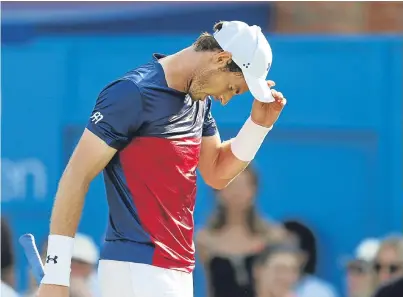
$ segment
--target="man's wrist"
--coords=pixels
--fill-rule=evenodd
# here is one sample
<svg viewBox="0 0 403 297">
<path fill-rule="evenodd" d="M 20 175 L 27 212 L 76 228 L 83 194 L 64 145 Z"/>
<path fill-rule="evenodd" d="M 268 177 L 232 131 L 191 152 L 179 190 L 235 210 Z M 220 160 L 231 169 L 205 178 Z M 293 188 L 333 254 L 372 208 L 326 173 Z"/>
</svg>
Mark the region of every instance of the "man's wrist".
<svg viewBox="0 0 403 297">
<path fill-rule="evenodd" d="M 267 127 L 258 123 L 259 122 L 254 121 L 252 117 L 250 117 L 250 119 L 253 123 L 259 127 L 266 128 L 264 129 L 269 129 L 269 132 L 273 127 L 273 125 L 272 125 L 269 127 Z"/>
<path fill-rule="evenodd" d="M 74 245 L 74 238 L 66 236 L 60 235 L 54 235 L 50 234 L 48 238 L 48 243 L 47 256 L 45 260 L 45 264 L 44 269 L 45 275 L 41 282 L 43 284 L 51 284 L 69 287 L 70 283 L 70 271 L 71 261 Z"/>
<path fill-rule="evenodd" d="M 247 162 L 252 161 L 264 140 L 266 135 L 273 128 L 271 127 L 269 128 L 261 126 L 252 121 L 251 117 L 249 117 L 241 129 L 238 134 L 231 142 L 231 148 L 232 152 L 239 160 Z"/>
</svg>

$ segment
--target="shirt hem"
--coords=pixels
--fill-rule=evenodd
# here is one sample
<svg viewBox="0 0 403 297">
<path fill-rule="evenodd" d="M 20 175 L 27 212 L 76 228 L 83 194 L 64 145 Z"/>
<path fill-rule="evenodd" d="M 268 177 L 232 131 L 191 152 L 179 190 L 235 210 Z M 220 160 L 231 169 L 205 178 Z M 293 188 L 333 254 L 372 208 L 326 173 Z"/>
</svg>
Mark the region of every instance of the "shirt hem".
<svg viewBox="0 0 403 297">
<path fill-rule="evenodd" d="M 155 246 L 151 243 L 143 243 L 125 240 L 114 240 L 110 241 L 105 241 L 100 254 L 100 260 L 109 260 L 142 264 L 145 264 L 165 269 L 173 270 L 188 273 L 192 273 L 194 269 L 194 264 L 185 265 L 164 265 L 154 262 L 153 258 L 155 250 Z"/>
</svg>

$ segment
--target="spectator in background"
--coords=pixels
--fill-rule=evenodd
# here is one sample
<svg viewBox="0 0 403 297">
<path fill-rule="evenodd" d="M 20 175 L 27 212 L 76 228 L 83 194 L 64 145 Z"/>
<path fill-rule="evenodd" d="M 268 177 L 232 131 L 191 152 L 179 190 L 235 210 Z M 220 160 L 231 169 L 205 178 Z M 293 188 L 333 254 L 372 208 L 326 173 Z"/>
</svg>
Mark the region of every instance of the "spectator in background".
<svg viewBox="0 0 403 297">
<path fill-rule="evenodd" d="M 378 251 L 380 243 L 378 239 L 369 238 L 364 240 L 360 243 L 356 249 L 355 255 L 354 259 L 347 262 L 346 269 L 347 293 L 347 297 L 371 297 L 375 289 L 374 285 L 374 276 L 373 265 L 376 254 Z"/>
<path fill-rule="evenodd" d="M 254 269 L 255 289 L 256 297 L 298 297 L 293 291 L 294 287 L 298 281 L 304 257 L 302 251 L 297 247 L 290 245 L 279 244 L 277 245 L 268 246 L 257 258 L 255 262 Z"/>
<path fill-rule="evenodd" d="M 99 252 L 98 248 L 94 242 L 89 236 L 80 233 L 76 233 L 71 266 L 71 274 L 70 297 L 96 297 L 100 296 L 96 271 L 96 266 L 99 259 Z"/>
<path fill-rule="evenodd" d="M 402 236 L 397 236 L 393 235 L 395 236 L 390 236 L 381 241 L 379 249 L 375 258 L 374 268 L 376 276 L 376 284 L 379 286 L 383 285 L 387 282 L 400 277 L 403 277 L 403 240 Z"/>
<path fill-rule="evenodd" d="M 374 297 L 402 297 L 403 295 L 403 277 L 401 277 L 388 283 L 383 286 L 380 287 L 375 294 Z"/>
<path fill-rule="evenodd" d="M 296 293 L 298 297 L 336 297 L 337 295 L 335 288 L 330 284 L 315 275 L 316 269 L 317 254 L 316 239 L 312 231 L 306 226 L 296 221 L 288 221 L 284 223 L 285 227 L 292 235 L 299 244 L 300 248 L 306 256 L 306 264 L 296 287 Z"/>
<path fill-rule="evenodd" d="M 2 216 L 1 221 L 1 297 L 16 297 L 18 296 L 14 289 L 15 280 L 14 261 L 14 254 L 12 240 L 12 235 L 11 230 L 5 219 Z"/>
<path fill-rule="evenodd" d="M 259 216 L 254 206 L 258 185 L 258 178 L 252 167 L 248 166 L 227 188 L 217 192 L 218 206 L 207 227 L 199 232 L 196 237 L 197 250 L 200 259 L 204 265 L 211 297 L 253 297 L 253 260 L 268 243 L 274 243 L 285 240 L 287 234 L 282 227 L 269 223 Z"/>
</svg>

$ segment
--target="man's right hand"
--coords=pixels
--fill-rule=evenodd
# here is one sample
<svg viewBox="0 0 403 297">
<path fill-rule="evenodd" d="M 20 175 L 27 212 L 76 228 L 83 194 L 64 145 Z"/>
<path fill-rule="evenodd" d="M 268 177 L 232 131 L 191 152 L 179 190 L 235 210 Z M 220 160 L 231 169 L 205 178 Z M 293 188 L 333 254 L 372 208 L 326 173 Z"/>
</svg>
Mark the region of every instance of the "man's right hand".
<svg viewBox="0 0 403 297">
<path fill-rule="evenodd" d="M 69 287 L 56 285 L 45 284 L 41 284 L 38 291 L 36 295 L 36 297 L 69 297 Z"/>
</svg>

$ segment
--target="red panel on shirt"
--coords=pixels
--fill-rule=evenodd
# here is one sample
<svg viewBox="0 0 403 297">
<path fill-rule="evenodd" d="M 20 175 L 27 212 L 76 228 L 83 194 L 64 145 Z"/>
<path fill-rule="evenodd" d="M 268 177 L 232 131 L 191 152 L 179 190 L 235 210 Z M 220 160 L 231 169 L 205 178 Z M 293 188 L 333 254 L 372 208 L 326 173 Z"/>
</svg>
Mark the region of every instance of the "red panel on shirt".
<svg viewBox="0 0 403 297">
<path fill-rule="evenodd" d="M 150 236 L 155 245 L 155 250 L 152 264 L 159 267 L 182 270 L 189 272 L 193 271 L 195 260 L 193 238 L 194 224 L 193 215 L 196 193 L 196 173 L 200 152 L 201 138 L 171 139 L 152 137 L 140 137 L 135 139 L 119 154 L 128 186 L 133 197 L 133 201 L 138 213 L 142 226 Z"/>
</svg>

